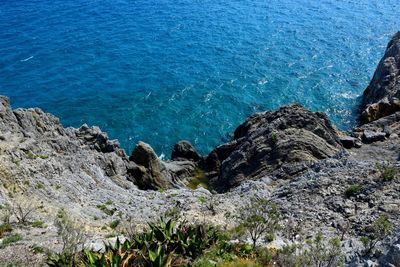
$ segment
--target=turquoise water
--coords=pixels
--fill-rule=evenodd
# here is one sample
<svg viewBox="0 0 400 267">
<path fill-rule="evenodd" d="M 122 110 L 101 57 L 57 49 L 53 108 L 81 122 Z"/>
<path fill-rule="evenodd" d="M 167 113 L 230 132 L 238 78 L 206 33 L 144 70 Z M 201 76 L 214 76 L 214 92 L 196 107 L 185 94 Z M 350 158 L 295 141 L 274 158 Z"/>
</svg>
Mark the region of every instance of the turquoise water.
<svg viewBox="0 0 400 267">
<path fill-rule="evenodd" d="M 60 117 L 63 125 L 77 127 L 84 123 L 98 125 L 113 138 L 118 138 L 125 149 L 131 151 L 137 141 L 142 140 L 151 144 L 159 154 L 169 154 L 172 144 L 181 139 L 190 140 L 203 154 L 228 138 L 230 133 L 251 113 L 275 108 L 286 103 L 298 102 L 313 110 L 325 111 L 338 127 L 347 129 L 356 123 L 356 112 L 362 92 L 367 85 L 391 35 L 400 28 L 399 12 L 400 4 L 399 0 L 320 0 L 234 0 L 230 1 L 210 0 L 129 0 L 102 1 L 98 0 L 29 1 L 1 0 L 0 5 L 0 93 L 11 97 L 14 108 L 37 106 Z"/>
</svg>

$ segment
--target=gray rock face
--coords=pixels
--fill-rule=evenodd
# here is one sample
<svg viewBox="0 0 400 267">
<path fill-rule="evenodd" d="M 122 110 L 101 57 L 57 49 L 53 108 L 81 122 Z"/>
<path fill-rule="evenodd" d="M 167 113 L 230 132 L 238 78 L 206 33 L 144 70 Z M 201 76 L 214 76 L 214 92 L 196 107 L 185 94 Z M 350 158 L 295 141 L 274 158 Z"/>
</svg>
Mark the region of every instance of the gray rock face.
<svg viewBox="0 0 400 267">
<path fill-rule="evenodd" d="M 350 149 L 354 147 L 355 148 L 360 148 L 362 145 L 361 141 L 357 138 L 349 136 L 340 136 L 340 141 L 342 144 L 344 148 Z"/>
<path fill-rule="evenodd" d="M 389 249 L 385 255 L 380 258 L 379 263 L 382 265 L 380 266 L 396 267 L 400 267 L 400 239 L 396 241 L 398 242 L 394 242 Z"/>
<path fill-rule="evenodd" d="M 331 157 L 337 154 L 342 148 L 337 132 L 324 113 L 314 113 L 298 105 L 289 105 L 274 111 L 259 113 L 252 116 L 235 130 L 233 141 L 218 147 L 205 159 L 206 170 L 217 173 L 218 177 L 216 184 L 220 188 L 228 188 L 235 186 L 248 179 L 258 179 L 279 169 L 281 173 L 287 171 L 290 175 L 305 168 L 303 162 L 310 162 Z"/>
<path fill-rule="evenodd" d="M 385 54 L 381 60 L 375 72 L 372 80 L 363 95 L 363 110 L 361 116 L 361 120 L 363 123 L 367 123 L 389 115 L 400 110 L 400 32 L 397 32 L 389 43 L 386 50 Z"/>
<path fill-rule="evenodd" d="M 195 163 L 188 161 L 165 162 L 160 160 L 155 153 L 151 146 L 143 142 L 139 142 L 129 159 L 137 165 L 130 168 L 136 179 L 136 181 L 140 189 L 151 189 L 153 190 L 180 187 L 184 186 L 186 181 L 185 178 L 190 178 L 193 174 L 196 167 Z"/>
<path fill-rule="evenodd" d="M 190 142 L 183 140 L 174 145 L 174 147 L 171 155 L 171 159 L 174 160 L 190 160 L 196 162 L 197 162 L 202 159 L 201 155 L 195 149 Z"/>
</svg>

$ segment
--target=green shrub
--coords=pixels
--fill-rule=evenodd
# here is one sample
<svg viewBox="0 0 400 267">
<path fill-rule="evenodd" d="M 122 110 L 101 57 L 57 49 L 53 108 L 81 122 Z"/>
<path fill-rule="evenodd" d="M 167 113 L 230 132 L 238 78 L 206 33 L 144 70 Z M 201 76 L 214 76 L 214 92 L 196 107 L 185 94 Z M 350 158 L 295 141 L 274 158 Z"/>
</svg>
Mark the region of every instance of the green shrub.
<svg viewBox="0 0 400 267">
<path fill-rule="evenodd" d="M 21 240 L 22 240 L 22 239 L 21 235 L 17 234 L 13 234 L 13 235 L 8 236 L 4 238 L 3 239 L 0 245 L 0 249 L 4 248 L 8 246 Z"/>
<path fill-rule="evenodd" d="M 211 227 L 188 225 L 186 222 L 179 225 L 173 220 L 165 221 L 162 219 L 157 223 L 150 223 L 148 231 L 134 235 L 130 241 L 121 242 L 117 237 L 116 245 L 105 244 L 105 251 L 102 253 L 99 252 L 85 251 L 82 263 L 86 266 L 169 266 L 175 261 L 180 258 L 195 258 L 202 254 L 205 249 L 210 247 L 217 241 L 219 236 L 217 230 Z"/>
<path fill-rule="evenodd" d="M 368 233 L 360 239 L 363 244 L 365 249 L 364 252 L 366 255 L 370 253 L 375 247 L 377 243 L 383 240 L 391 234 L 393 230 L 393 224 L 389 221 L 387 217 L 383 215 L 380 216 L 380 217 L 364 230 Z"/>
<path fill-rule="evenodd" d="M 393 180 L 398 176 L 399 172 L 400 171 L 396 168 L 392 166 L 379 166 L 378 164 L 378 168 L 381 174 L 380 176 L 383 181 L 385 182 L 389 182 Z"/>
<path fill-rule="evenodd" d="M 32 227 L 39 228 L 45 228 L 46 226 L 43 221 L 39 220 L 32 222 L 31 225 Z"/>
<path fill-rule="evenodd" d="M 263 236 L 267 234 L 274 234 L 279 227 L 280 214 L 275 204 L 272 203 L 264 199 L 256 197 L 251 198 L 249 203 L 240 209 L 237 217 L 235 218 L 238 220 L 239 224 L 247 233 L 250 236 L 253 243 L 253 248 L 255 248 L 257 241 Z"/>
<path fill-rule="evenodd" d="M 104 204 L 98 204 L 100 205 L 95 206 L 106 214 L 110 216 L 111 216 L 118 210 L 115 208 L 109 208 Z"/>
<path fill-rule="evenodd" d="M 339 238 L 335 237 L 329 240 L 325 240 L 325 238 L 320 231 L 314 238 L 308 240 L 304 243 L 299 243 L 291 245 L 284 246 L 277 254 L 277 260 L 281 266 L 317 266 L 332 267 L 343 266 L 344 261 L 344 257 L 341 248 L 341 243 Z"/>
<path fill-rule="evenodd" d="M 116 220 L 112 221 L 109 225 L 111 229 L 113 229 L 117 228 L 120 223 L 120 220 Z"/>
<path fill-rule="evenodd" d="M 77 266 L 77 264 L 80 260 L 79 252 L 83 249 L 83 245 L 85 242 L 85 235 L 81 226 L 74 221 L 70 219 L 68 215 L 64 209 L 60 209 L 57 214 L 57 218 L 55 221 L 55 225 L 57 228 L 57 232 L 61 240 L 62 247 L 62 251 L 59 253 L 54 253 L 49 255 L 46 262 L 50 266 L 58 267 L 61 266 Z"/>
<path fill-rule="evenodd" d="M 362 188 L 359 184 L 353 184 L 346 188 L 345 192 L 345 196 L 348 198 L 355 196 L 359 193 Z"/>
<path fill-rule="evenodd" d="M 11 224 L 7 223 L 4 223 L 0 225 L 0 239 L 5 233 L 10 232 L 12 231 L 12 227 Z"/>
</svg>

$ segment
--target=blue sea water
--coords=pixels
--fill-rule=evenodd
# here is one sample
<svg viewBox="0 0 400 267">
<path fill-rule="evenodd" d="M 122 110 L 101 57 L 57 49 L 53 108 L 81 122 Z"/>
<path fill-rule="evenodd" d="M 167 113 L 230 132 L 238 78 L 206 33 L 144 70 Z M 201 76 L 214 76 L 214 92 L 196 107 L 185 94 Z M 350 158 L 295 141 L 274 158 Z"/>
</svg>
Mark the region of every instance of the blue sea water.
<svg viewBox="0 0 400 267">
<path fill-rule="evenodd" d="M 150 143 L 158 154 L 169 154 L 172 144 L 181 139 L 190 140 L 203 153 L 209 152 L 213 147 L 227 139 L 230 134 L 250 113 L 272 109 L 291 102 L 298 102 L 313 110 L 325 111 L 338 127 L 346 129 L 355 125 L 360 96 L 367 85 L 391 35 L 400 29 L 400 0 L 159 0 L 34 0 L 1 0 L 0 5 L 0 94 L 9 96 L 14 107 L 39 107 L 60 117 L 63 125 L 77 127 L 84 123 L 98 125 L 112 137 L 119 139 L 123 147 L 131 151 L 138 139 Z"/>
</svg>

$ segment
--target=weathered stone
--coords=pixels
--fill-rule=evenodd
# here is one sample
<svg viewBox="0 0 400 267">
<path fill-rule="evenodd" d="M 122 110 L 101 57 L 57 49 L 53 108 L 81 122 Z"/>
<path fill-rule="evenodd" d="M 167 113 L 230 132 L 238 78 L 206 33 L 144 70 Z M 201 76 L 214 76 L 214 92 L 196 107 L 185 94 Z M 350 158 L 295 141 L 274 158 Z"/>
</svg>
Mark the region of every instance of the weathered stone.
<svg viewBox="0 0 400 267">
<path fill-rule="evenodd" d="M 137 185 L 142 189 L 149 189 L 154 190 L 161 189 L 182 187 L 186 185 L 188 179 L 193 176 L 193 174 L 197 166 L 194 162 L 185 160 L 165 162 L 159 159 L 150 145 L 140 141 L 136 146 L 129 160 L 140 166 L 135 166 L 131 167 L 130 172 L 133 175 Z"/>
<path fill-rule="evenodd" d="M 400 32 L 397 32 L 389 43 L 386 50 L 385 54 L 381 60 L 375 72 L 372 80 L 363 95 L 363 110 L 361 116 L 361 120 L 364 124 L 389 115 L 400 110 L 400 36 Z"/>
<path fill-rule="evenodd" d="M 350 149 L 354 147 L 356 148 L 360 148 L 362 145 L 361 141 L 357 138 L 356 138 L 349 136 L 340 136 L 340 141 L 344 148 Z"/>
<path fill-rule="evenodd" d="M 386 136 L 386 133 L 384 132 L 376 132 L 368 130 L 365 130 L 363 133 L 362 139 L 364 143 L 371 143 L 379 141 L 381 141 L 385 140 Z"/>
<path fill-rule="evenodd" d="M 379 263 L 382 265 L 380 266 L 396 267 L 400 267 L 400 238 L 398 241 L 391 245 L 391 246 L 385 255 L 384 255 L 380 258 Z"/>
<path fill-rule="evenodd" d="M 195 149 L 190 142 L 183 140 L 174 145 L 174 147 L 171 155 L 171 159 L 174 160 L 189 160 L 197 162 L 202 159 L 201 155 Z"/>
<path fill-rule="evenodd" d="M 288 169 L 287 164 L 294 164 L 300 162 L 309 162 L 334 156 L 342 147 L 335 128 L 331 124 L 325 114 L 311 112 L 298 105 L 286 106 L 274 111 L 255 114 L 235 130 L 234 136 L 234 140 L 216 149 L 207 157 L 206 161 L 211 162 L 214 167 L 221 167 L 216 170 L 219 174 L 217 185 L 218 188 L 228 188 L 238 185 L 245 180 L 250 179 L 258 179 L 278 169 L 283 170 Z"/>
</svg>

